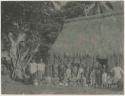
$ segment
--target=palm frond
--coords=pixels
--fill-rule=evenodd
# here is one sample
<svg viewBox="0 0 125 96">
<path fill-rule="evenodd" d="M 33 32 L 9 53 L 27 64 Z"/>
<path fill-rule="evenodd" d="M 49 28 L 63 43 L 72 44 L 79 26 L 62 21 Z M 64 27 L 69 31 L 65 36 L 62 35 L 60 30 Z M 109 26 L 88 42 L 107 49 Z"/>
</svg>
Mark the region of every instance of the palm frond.
<svg viewBox="0 0 125 96">
<path fill-rule="evenodd" d="M 109 10 L 110 9 L 113 10 L 114 9 L 113 5 L 109 2 L 105 2 L 105 4 Z"/>
</svg>

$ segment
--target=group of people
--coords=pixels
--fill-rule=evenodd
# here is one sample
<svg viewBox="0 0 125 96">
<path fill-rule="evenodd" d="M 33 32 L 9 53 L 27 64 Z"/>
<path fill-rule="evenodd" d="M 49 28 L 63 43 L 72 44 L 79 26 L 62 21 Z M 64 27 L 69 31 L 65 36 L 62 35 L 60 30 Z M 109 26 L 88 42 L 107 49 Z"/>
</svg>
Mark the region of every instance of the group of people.
<svg viewBox="0 0 125 96">
<path fill-rule="evenodd" d="M 37 85 L 46 83 L 47 84 L 52 84 L 56 86 L 67 86 L 84 87 L 98 87 L 105 88 L 120 87 L 122 86 L 123 88 L 123 79 L 124 73 L 122 68 L 117 64 L 112 68 L 107 68 L 109 67 L 105 64 L 102 64 L 97 61 L 94 63 L 89 65 L 92 65 L 90 66 L 84 66 L 87 64 L 83 64 L 83 63 L 70 61 L 66 63 L 56 63 L 50 64 L 52 66 L 47 67 L 49 64 L 45 64 L 42 59 L 41 59 L 39 63 L 37 62 L 36 64 L 35 60 L 32 60 L 29 65 L 26 69 L 28 77 L 28 82 L 30 82 L 31 80 L 32 84 L 33 84 Z M 44 74 L 49 71 L 50 74 Z M 47 71 L 46 69 L 50 69 L 49 68 L 51 69 Z M 52 63 L 51 61 L 50 63 Z"/>
<path fill-rule="evenodd" d="M 56 85 L 57 84 L 61 84 L 61 85 L 70 86 L 76 86 L 89 87 L 87 86 L 95 87 L 110 88 L 116 86 L 116 87 L 120 87 L 123 80 L 122 75 L 123 75 L 123 71 L 121 67 L 117 65 L 113 68 L 111 70 L 107 70 L 107 69 L 106 65 L 104 65 L 100 66 L 99 62 L 95 62 L 99 64 L 95 65 L 91 66 L 93 67 L 88 66 L 90 67 L 85 67 L 84 65 L 80 64 L 67 64 L 66 66 L 64 65 L 58 65 L 59 66 L 55 68 L 57 69 L 52 70 L 54 71 L 53 78 L 55 78 L 54 82 L 55 82 L 57 81 Z M 58 83 L 58 80 L 59 82 L 61 83 Z M 57 65 L 53 65 L 56 66 L 57 66 Z"/>
</svg>

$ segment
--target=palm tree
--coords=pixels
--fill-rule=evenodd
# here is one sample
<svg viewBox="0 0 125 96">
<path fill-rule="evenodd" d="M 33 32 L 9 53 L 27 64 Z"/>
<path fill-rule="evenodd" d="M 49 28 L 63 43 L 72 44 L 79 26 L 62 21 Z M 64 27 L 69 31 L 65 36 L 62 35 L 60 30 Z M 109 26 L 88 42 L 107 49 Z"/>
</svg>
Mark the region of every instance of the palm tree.
<svg viewBox="0 0 125 96">
<path fill-rule="evenodd" d="M 112 11 L 114 9 L 111 3 L 112 2 L 106 1 L 95 1 L 91 3 L 92 4 L 86 5 L 85 10 L 86 17 L 92 10 L 93 15 L 94 14 L 101 14 L 105 12 L 106 11 Z"/>
<path fill-rule="evenodd" d="M 112 6 L 111 2 L 107 1 L 97 1 L 89 2 L 91 1 L 79 2 L 62 2 L 55 1 L 51 2 L 53 3 L 55 9 L 59 11 L 62 11 L 62 8 L 68 4 L 71 3 L 73 3 L 74 5 L 71 4 L 71 7 L 76 7 L 80 6 L 78 7 L 82 8 L 83 12 L 85 15 L 86 16 L 88 16 L 92 11 L 92 14 L 100 14 L 106 12 L 104 11 L 109 11 L 113 10 L 113 6 Z M 73 8 L 69 8 L 71 9 Z"/>
</svg>

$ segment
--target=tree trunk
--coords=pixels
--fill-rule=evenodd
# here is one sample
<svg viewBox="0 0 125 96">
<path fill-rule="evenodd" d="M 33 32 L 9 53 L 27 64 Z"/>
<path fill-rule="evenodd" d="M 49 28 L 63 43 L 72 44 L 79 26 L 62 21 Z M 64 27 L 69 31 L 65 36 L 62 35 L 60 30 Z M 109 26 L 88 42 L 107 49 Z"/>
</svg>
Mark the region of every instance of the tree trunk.
<svg viewBox="0 0 125 96">
<path fill-rule="evenodd" d="M 13 68 L 11 75 L 12 79 L 14 79 L 15 81 L 16 78 L 21 79 L 23 79 L 23 75 L 22 64 L 21 65 L 22 61 L 21 58 L 22 54 L 23 54 L 19 48 L 20 41 L 21 41 L 25 38 L 23 36 L 24 36 L 26 35 L 22 35 L 22 36 L 21 38 L 21 34 L 18 35 L 17 40 L 14 40 L 13 38 L 13 34 L 11 33 L 10 32 L 9 36 L 8 36 L 11 42 L 10 55 L 10 57 L 12 61 L 11 67 Z"/>
</svg>

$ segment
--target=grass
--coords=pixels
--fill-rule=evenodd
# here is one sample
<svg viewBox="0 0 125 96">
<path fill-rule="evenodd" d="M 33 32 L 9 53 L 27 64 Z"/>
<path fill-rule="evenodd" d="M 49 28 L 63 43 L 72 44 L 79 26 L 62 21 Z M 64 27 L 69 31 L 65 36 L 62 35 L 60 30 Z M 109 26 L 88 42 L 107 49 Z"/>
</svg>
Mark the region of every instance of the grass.
<svg viewBox="0 0 125 96">
<path fill-rule="evenodd" d="M 123 91 L 122 90 L 112 89 L 106 89 L 92 88 L 86 87 L 88 88 L 81 88 L 71 87 L 57 86 L 59 87 L 55 86 L 44 86 L 46 85 L 41 86 L 27 85 L 25 85 L 21 83 L 13 81 L 7 77 L 3 77 L 2 75 L 2 94 L 123 94 Z"/>
</svg>

